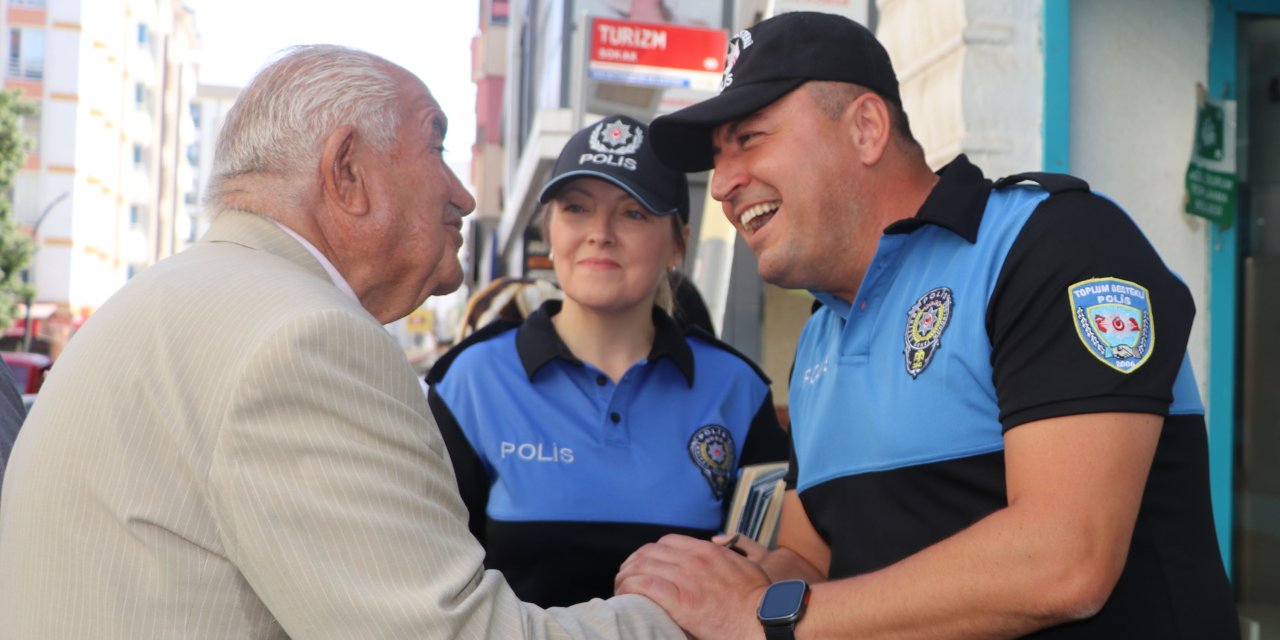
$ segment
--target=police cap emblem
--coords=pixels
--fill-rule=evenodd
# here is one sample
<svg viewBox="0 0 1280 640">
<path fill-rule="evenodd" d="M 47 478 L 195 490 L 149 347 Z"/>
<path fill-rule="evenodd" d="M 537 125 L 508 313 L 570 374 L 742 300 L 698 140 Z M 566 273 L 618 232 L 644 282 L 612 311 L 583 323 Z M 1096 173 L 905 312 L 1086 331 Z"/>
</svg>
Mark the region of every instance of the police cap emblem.
<svg viewBox="0 0 1280 640">
<path fill-rule="evenodd" d="M 591 132 L 588 142 L 590 148 L 596 152 L 623 155 L 634 154 L 640 147 L 644 138 L 644 132 L 638 127 L 634 127 L 620 120 L 615 120 L 611 122 L 601 122 Z"/>
</svg>

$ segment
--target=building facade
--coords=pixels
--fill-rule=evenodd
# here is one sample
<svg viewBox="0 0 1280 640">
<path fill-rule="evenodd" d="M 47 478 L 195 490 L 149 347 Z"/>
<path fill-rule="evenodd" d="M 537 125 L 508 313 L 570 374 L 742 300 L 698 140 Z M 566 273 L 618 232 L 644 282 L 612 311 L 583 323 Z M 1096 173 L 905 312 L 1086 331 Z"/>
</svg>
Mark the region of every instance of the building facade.
<svg viewBox="0 0 1280 640">
<path fill-rule="evenodd" d="M 37 141 L 15 183 L 13 215 L 33 234 L 37 251 L 29 273 L 37 291 L 33 309 L 73 323 L 84 319 L 137 271 L 181 249 L 189 235 L 194 175 L 189 149 L 195 133 L 189 107 L 197 86 L 191 51 L 199 46 L 192 15 L 178 0 L 0 0 L 0 17 L 8 35 L 3 44 L 8 63 L 4 83 L 40 105 L 39 115 L 28 119 L 26 130 Z"/>
<path fill-rule="evenodd" d="M 189 233 L 184 244 L 189 245 L 202 236 L 209 226 L 212 212 L 206 210 L 203 199 L 212 170 L 217 138 L 227 115 L 241 91 L 239 87 L 199 84 L 189 108 L 195 136 L 191 144 L 189 159 L 195 168 L 190 194 L 191 205 L 187 210 L 189 218 Z"/>
</svg>

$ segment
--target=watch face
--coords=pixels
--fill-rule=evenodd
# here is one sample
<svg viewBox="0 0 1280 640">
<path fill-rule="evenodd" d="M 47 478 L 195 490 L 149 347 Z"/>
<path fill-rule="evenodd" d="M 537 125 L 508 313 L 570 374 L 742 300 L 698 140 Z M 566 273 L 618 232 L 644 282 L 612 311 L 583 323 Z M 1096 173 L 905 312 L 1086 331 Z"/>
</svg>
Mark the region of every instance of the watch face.
<svg viewBox="0 0 1280 640">
<path fill-rule="evenodd" d="M 809 586 L 803 580 L 789 580 L 772 584 L 767 590 L 759 606 L 758 617 L 762 623 L 790 623 L 795 622 L 803 611 Z"/>
</svg>

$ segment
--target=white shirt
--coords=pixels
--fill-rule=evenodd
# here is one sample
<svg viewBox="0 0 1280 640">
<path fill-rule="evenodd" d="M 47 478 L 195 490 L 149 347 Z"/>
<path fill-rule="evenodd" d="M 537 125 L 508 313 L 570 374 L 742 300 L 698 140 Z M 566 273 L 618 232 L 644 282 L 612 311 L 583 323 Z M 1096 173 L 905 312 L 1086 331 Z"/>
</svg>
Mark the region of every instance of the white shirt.
<svg viewBox="0 0 1280 640">
<path fill-rule="evenodd" d="M 355 300 L 359 302 L 358 296 L 332 263 L 311 243 L 298 233 L 275 219 L 267 218 L 301 244 L 322 266 L 331 279 L 335 286 Z"/>
</svg>

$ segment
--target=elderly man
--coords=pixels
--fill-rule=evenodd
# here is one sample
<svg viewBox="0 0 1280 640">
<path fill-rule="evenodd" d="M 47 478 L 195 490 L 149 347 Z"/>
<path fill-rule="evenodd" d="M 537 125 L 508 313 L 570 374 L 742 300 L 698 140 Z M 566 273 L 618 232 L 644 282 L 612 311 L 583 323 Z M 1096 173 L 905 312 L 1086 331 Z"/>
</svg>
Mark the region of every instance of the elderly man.
<svg viewBox="0 0 1280 640">
<path fill-rule="evenodd" d="M 218 214 L 203 242 L 139 275 L 103 306 L 64 352 L 14 450 L 0 511 L 0 638 L 471 638 L 668 636 L 679 632 L 653 603 L 635 595 L 546 612 L 518 601 L 499 573 L 482 571 L 483 548 L 470 536 L 446 452 L 417 377 L 381 325 L 406 315 L 432 294 L 455 290 L 463 276 L 457 258 L 461 219 L 475 204 L 441 156 L 447 120 L 425 86 L 407 71 L 373 55 L 329 46 L 295 48 L 260 72 L 229 115 L 219 141 L 211 201 Z"/>
</svg>

